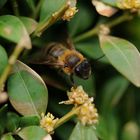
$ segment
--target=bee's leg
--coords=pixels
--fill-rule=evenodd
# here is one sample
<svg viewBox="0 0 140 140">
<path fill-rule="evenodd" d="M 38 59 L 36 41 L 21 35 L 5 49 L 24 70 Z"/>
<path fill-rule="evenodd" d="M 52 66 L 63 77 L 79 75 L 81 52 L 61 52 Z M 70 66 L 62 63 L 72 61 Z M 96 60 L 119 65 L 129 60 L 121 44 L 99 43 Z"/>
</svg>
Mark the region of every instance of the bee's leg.
<svg viewBox="0 0 140 140">
<path fill-rule="evenodd" d="M 70 80 L 72 84 L 73 88 L 75 85 L 73 76 L 73 72 L 70 76 Z"/>
</svg>

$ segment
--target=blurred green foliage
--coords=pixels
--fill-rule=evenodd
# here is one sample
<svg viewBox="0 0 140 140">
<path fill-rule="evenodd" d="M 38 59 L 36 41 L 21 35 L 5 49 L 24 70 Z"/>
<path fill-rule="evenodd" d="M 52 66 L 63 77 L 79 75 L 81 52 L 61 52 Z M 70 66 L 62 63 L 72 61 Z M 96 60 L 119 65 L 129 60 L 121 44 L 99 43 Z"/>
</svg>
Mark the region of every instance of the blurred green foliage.
<svg viewBox="0 0 140 140">
<path fill-rule="evenodd" d="M 23 51 L 19 58 L 20 61 L 16 63 L 5 84 L 4 90 L 8 92 L 9 101 L 0 104 L 0 139 L 5 140 L 20 140 L 21 138 L 25 140 L 39 140 L 46 136 L 47 132 L 39 126 L 40 114 L 50 112 L 55 116 L 60 118 L 71 110 L 72 106 L 62 105 L 58 103 L 68 98 L 66 93 L 72 85 L 69 76 L 56 70 L 52 69 L 45 65 L 37 65 L 28 63 L 35 58 L 37 53 L 49 42 L 61 42 L 65 40 L 65 36 L 69 36 L 73 42 L 76 49 L 88 59 L 92 68 L 92 73 L 88 80 L 81 79 L 74 75 L 74 81 L 76 86 L 81 85 L 90 97 L 94 97 L 97 110 L 98 108 L 99 118 L 99 123 L 95 126 L 84 126 L 77 122 L 77 118 L 75 116 L 68 122 L 56 129 L 54 134 L 52 136 L 53 139 L 62 140 L 95 140 L 99 139 L 104 140 L 139 140 L 140 138 L 140 84 L 140 55 L 138 51 L 140 48 L 140 17 L 136 14 L 128 13 L 133 15 L 133 19 L 130 20 L 117 25 L 110 31 L 111 36 L 100 36 L 100 41 L 97 35 L 97 33 L 80 41 L 75 41 L 80 35 L 92 30 L 97 24 L 108 23 L 129 11 L 119 10 L 116 14 L 109 18 L 99 15 L 92 4 L 90 0 L 81 0 L 77 1 L 78 13 L 69 21 L 56 20 L 60 19 L 60 17 L 47 26 L 41 36 L 34 36 L 35 32 L 52 18 L 52 14 L 57 13 L 65 4 L 66 0 L 39 0 L 30 0 L 22 1 L 12 0 L 10 1 L 4 0 L 0 2 L 0 74 L 1 76 L 8 62 L 8 58 L 12 53 L 17 44 L 21 47 L 30 48 L 32 42 L 32 49 Z M 110 5 L 114 5 L 115 0 L 111 1 L 105 0 L 101 0 Z"/>
</svg>

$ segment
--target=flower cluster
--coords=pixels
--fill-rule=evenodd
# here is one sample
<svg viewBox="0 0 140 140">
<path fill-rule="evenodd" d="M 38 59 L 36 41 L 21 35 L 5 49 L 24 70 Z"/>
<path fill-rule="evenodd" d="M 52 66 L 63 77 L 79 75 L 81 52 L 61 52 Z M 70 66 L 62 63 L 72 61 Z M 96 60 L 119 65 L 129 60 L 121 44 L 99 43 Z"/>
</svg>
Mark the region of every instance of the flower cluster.
<svg viewBox="0 0 140 140">
<path fill-rule="evenodd" d="M 64 103 L 65 104 L 74 104 L 76 106 L 81 105 L 88 101 L 89 99 L 88 95 L 87 95 L 83 89 L 83 87 L 82 86 L 78 86 L 77 88 L 72 87 L 71 89 L 72 90 L 67 92 L 68 98 L 70 100 L 60 102 L 60 104 Z"/>
<path fill-rule="evenodd" d="M 58 118 L 54 119 L 56 118 L 50 113 L 49 113 L 45 116 L 43 112 L 41 115 L 42 118 L 40 122 L 40 126 L 45 129 L 48 133 L 52 133 L 54 129 L 54 126 L 59 119 Z"/>
<path fill-rule="evenodd" d="M 117 6 L 122 9 L 140 9 L 140 0 L 117 0 Z"/>
<path fill-rule="evenodd" d="M 73 108 L 79 107 L 79 109 L 77 113 L 77 115 L 79 119 L 83 125 L 89 125 L 96 124 L 98 121 L 98 116 L 97 109 L 96 109 L 94 104 L 93 102 L 93 98 L 89 98 L 89 97 L 83 89 L 83 87 L 82 86 L 78 86 L 77 88 L 72 87 L 70 92 L 67 92 L 67 93 L 69 100 L 60 102 L 66 104 L 74 104 L 75 107 Z"/>
<path fill-rule="evenodd" d="M 89 125 L 96 124 L 98 121 L 98 116 L 97 109 L 96 109 L 94 104 L 90 102 L 86 102 L 88 103 L 83 104 L 78 113 L 78 117 L 79 119 L 83 125 Z"/>
</svg>

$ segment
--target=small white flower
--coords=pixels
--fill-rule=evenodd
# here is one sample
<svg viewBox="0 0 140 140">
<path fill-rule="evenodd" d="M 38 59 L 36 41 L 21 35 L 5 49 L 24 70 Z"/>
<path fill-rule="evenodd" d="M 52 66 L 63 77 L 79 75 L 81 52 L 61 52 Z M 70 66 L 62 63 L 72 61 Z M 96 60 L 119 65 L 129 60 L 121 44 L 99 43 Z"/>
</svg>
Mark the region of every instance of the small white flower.
<svg viewBox="0 0 140 140">
<path fill-rule="evenodd" d="M 67 92 L 67 93 L 69 100 L 60 102 L 60 104 L 64 103 L 65 104 L 74 104 L 76 106 L 84 104 L 85 102 L 89 100 L 89 98 L 85 91 L 84 91 L 82 86 L 78 86 L 77 88 L 72 87 L 71 90 L 72 91 Z"/>
<path fill-rule="evenodd" d="M 97 109 L 96 109 L 94 104 L 90 102 L 89 103 L 85 103 L 84 106 L 83 104 L 78 113 L 78 117 L 82 124 L 85 125 L 89 125 L 96 124 L 98 121 L 98 116 Z"/>
<path fill-rule="evenodd" d="M 54 126 L 58 120 L 58 118 L 54 119 L 56 118 L 50 113 L 49 113 L 45 116 L 42 112 L 41 116 L 42 118 L 40 122 L 40 126 L 43 128 L 49 133 L 53 132 L 54 128 Z"/>
</svg>

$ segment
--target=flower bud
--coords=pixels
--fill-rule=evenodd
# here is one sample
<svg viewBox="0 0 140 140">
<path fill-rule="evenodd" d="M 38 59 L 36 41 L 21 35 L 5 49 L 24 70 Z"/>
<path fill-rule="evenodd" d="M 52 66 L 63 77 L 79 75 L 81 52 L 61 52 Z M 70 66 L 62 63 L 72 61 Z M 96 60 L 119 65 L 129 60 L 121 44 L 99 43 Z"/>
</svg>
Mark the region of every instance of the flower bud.
<svg viewBox="0 0 140 140">
<path fill-rule="evenodd" d="M 76 7 L 69 7 L 68 10 L 67 9 L 62 18 L 64 20 L 70 21 L 70 20 L 78 11 Z"/>
<path fill-rule="evenodd" d="M 41 127 L 45 129 L 48 133 L 52 133 L 54 129 L 54 126 L 58 120 L 58 118 L 54 119 L 56 118 L 50 113 L 49 113 L 45 116 L 42 112 L 41 116 L 42 118 L 40 122 Z"/>
<path fill-rule="evenodd" d="M 140 9 L 140 0 L 117 0 L 117 6 L 121 9 Z"/>
<path fill-rule="evenodd" d="M 83 125 L 92 125 L 97 123 L 98 121 L 98 116 L 97 109 L 96 109 L 94 104 L 90 102 L 89 103 L 85 103 L 84 106 L 83 104 L 78 113 L 78 118 L 81 122 Z"/>
</svg>

